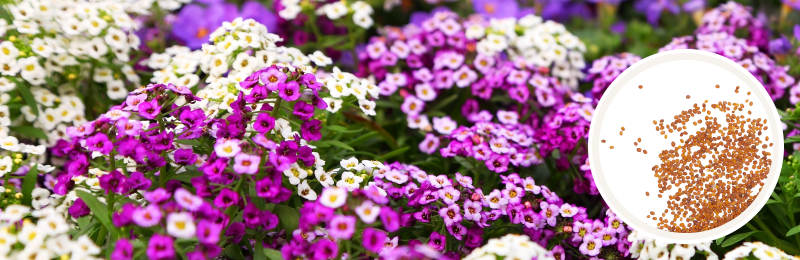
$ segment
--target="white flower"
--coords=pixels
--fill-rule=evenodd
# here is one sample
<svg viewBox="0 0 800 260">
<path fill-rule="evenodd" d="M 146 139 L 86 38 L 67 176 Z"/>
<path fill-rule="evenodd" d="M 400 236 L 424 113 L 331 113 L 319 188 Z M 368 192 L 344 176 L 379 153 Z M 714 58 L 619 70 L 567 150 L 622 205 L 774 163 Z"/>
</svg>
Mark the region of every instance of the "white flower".
<svg viewBox="0 0 800 260">
<path fill-rule="evenodd" d="M 19 142 L 17 138 L 12 136 L 5 136 L 7 137 L 3 137 L 0 141 L 0 148 L 10 151 L 19 151 L 20 147 Z M 5 160 L 5 158 L 9 158 L 10 161 L 10 157 L 5 157 L 4 159 L 0 160 L 0 173 L 3 173 L 4 169 L 2 167 L 4 164 L 2 160 Z M 10 166 L 8 170 L 10 171 Z"/>
<path fill-rule="evenodd" d="M 13 163 L 11 157 L 7 156 L 6 156 L 1 159 L 0 160 L 0 177 L 1 177 L 8 173 L 12 170 L 13 166 Z"/>
<path fill-rule="evenodd" d="M 7 126 L 11 125 L 10 115 L 8 106 L 4 105 L 0 105 L 0 125 Z"/>
<path fill-rule="evenodd" d="M 327 17 L 331 20 L 335 20 L 347 14 L 348 10 L 347 6 L 342 2 L 336 2 L 322 6 L 322 10 Z"/>
<path fill-rule="evenodd" d="M 0 255 L 4 256 L 7 255 L 10 250 L 12 245 L 16 244 L 17 240 L 17 238 L 15 235 L 9 234 L 7 229 L 3 229 L 1 230 L 0 231 Z"/>
<path fill-rule="evenodd" d="M 40 188 L 36 188 L 32 191 L 31 195 L 32 199 L 32 207 L 35 209 L 40 209 L 46 206 L 50 203 L 49 194 L 50 196 L 50 191 L 46 189 Z"/>
<path fill-rule="evenodd" d="M 341 188 L 345 188 L 351 191 L 360 187 L 360 184 L 363 180 L 363 178 L 352 173 L 352 172 L 347 171 L 342 174 L 341 178 L 342 179 L 337 182 L 337 187 Z"/>
<path fill-rule="evenodd" d="M 347 197 L 347 190 L 341 188 L 333 187 L 326 187 L 322 192 L 319 202 L 324 206 L 335 209 L 340 207 L 344 205 L 346 201 Z"/>
<path fill-rule="evenodd" d="M 179 238 L 190 238 L 196 235 L 196 228 L 194 222 L 194 218 L 190 213 L 186 212 L 180 212 L 178 213 L 172 213 L 168 215 L 167 220 L 167 232 L 172 236 Z"/>
<path fill-rule="evenodd" d="M 99 38 L 94 38 L 90 41 L 84 44 L 88 45 L 83 49 L 86 51 L 86 55 L 87 55 L 95 59 L 99 59 L 108 52 L 108 47 L 104 41 L 101 38 L 97 37 Z"/>
<path fill-rule="evenodd" d="M 104 28 L 105 29 L 108 25 L 108 23 L 104 20 L 96 16 L 92 16 L 85 20 L 83 20 L 83 24 L 89 34 L 96 36 L 100 34 Z"/>
<path fill-rule="evenodd" d="M 216 43 L 215 46 L 216 46 L 218 51 L 226 55 L 230 54 L 239 47 L 238 41 L 234 40 L 234 38 L 233 37 L 229 35 L 222 41 Z"/>
<path fill-rule="evenodd" d="M 294 20 L 301 11 L 301 7 L 299 5 L 295 4 L 293 5 L 288 5 L 284 6 L 284 9 L 279 12 L 279 16 L 287 20 Z"/>
<path fill-rule="evenodd" d="M 365 200 L 363 203 L 355 208 L 355 211 L 362 221 L 368 224 L 374 223 L 376 219 L 380 212 L 380 207 L 375 205 L 369 200 Z"/>
<path fill-rule="evenodd" d="M 31 244 L 36 245 L 43 243 L 43 240 L 46 235 L 34 224 L 28 223 L 29 224 L 24 224 L 21 230 L 18 234 L 18 238 L 19 242 L 25 245 Z"/>
<path fill-rule="evenodd" d="M 110 99 L 112 99 L 117 100 L 126 98 L 128 96 L 128 92 L 124 85 L 124 82 L 120 80 L 112 80 L 107 83 L 107 94 Z"/>
<path fill-rule="evenodd" d="M 320 167 L 318 167 L 315 171 L 315 176 L 323 187 L 328 187 L 333 185 L 334 181 L 332 175 L 340 170 L 340 168 L 336 168 L 330 171 L 331 172 L 326 172 Z"/>
<path fill-rule="evenodd" d="M 323 53 L 320 51 L 316 51 L 310 55 L 309 54 L 309 58 L 315 65 L 320 66 L 327 66 L 333 64 L 333 63 L 332 59 L 328 57 Z"/>
<path fill-rule="evenodd" d="M 367 115 L 372 116 L 376 115 L 375 106 L 376 106 L 376 102 L 363 99 L 359 99 L 358 102 L 359 106 L 363 112 Z"/>
<path fill-rule="evenodd" d="M 302 180 L 304 181 L 298 185 L 298 194 L 302 197 L 308 200 L 312 201 L 316 201 L 317 199 L 317 195 L 315 191 L 309 186 L 306 180 Z"/>
<path fill-rule="evenodd" d="M 159 70 L 165 68 L 170 62 L 170 55 L 165 53 L 161 54 L 156 53 L 151 55 L 150 59 L 148 61 L 147 66 L 153 69 Z"/>
<path fill-rule="evenodd" d="M 210 62 L 211 67 L 209 73 L 213 75 L 214 76 L 219 76 L 225 73 L 228 69 L 227 56 L 226 56 L 222 54 L 218 54 L 213 56 Z"/>
<path fill-rule="evenodd" d="M 33 52 L 43 57 L 48 57 L 52 54 L 53 50 L 51 46 L 50 46 L 41 39 L 43 38 L 35 38 L 32 42 L 30 46 Z"/>
<path fill-rule="evenodd" d="M 27 81 L 34 85 L 40 85 L 44 83 L 45 70 L 41 67 L 36 57 L 26 57 L 18 60 L 18 65 L 21 69 L 21 76 Z"/>
<path fill-rule="evenodd" d="M 504 241 L 501 240 L 496 238 L 490 239 L 483 248 L 486 252 L 504 256 L 509 254 L 510 245 Z"/>
<path fill-rule="evenodd" d="M 289 169 L 288 169 L 283 172 L 285 176 L 289 177 L 289 180 L 292 185 L 298 185 L 301 181 L 301 180 L 306 178 L 308 176 L 308 172 L 304 169 L 300 168 L 300 166 L 296 163 L 292 163 L 294 164 L 291 164 Z"/>
<path fill-rule="evenodd" d="M 353 14 L 353 19 L 355 24 L 363 28 L 367 29 L 371 27 L 374 23 L 373 19 L 371 18 L 370 13 L 363 11 L 358 11 Z"/>
<path fill-rule="evenodd" d="M 88 256 L 100 254 L 101 250 L 87 235 L 81 235 L 75 243 L 73 247 L 73 251 L 72 259 L 80 259 Z"/>
<path fill-rule="evenodd" d="M 351 158 L 340 161 L 340 164 L 344 169 L 349 170 L 355 169 L 359 164 L 359 160 L 354 157 L 351 157 Z"/>
<path fill-rule="evenodd" d="M 51 214 L 46 217 L 38 220 L 37 226 L 40 231 L 46 235 L 53 236 L 66 233 L 69 229 L 69 225 L 66 222 L 63 217 L 57 214 Z"/>
<path fill-rule="evenodd" d="M 59 116 L 55 109 L 51 108 L 48 108 L 43 111 L 38 118 L 38 122 L 42 124 L 42 128 L 45 130 L 50 130 L 56 127 L 56 126 L 60 121 Z"/>
<path fill-rule="evenodd" d="M 25 34 L 37 34 L 39 33 L 39 29 L 38 24 L 20 20 L 14 20 L 12 25 L 16 26 L 18 32 Z"/>
<path fill-rule="evenodd" d="M 12 42 L 8 41 L 3 41 L 5 42 L 0 43 L 0 57 L 12 59 L 16 59 L 19 55 L 19 50 L 14 46 Z"/>
<path fill-rule="evenodd" d="M 16 222 L 22 220 L 22 218 L 30 212 L 30 208 L 26 206 L 20 205 L 8 205 L 3 211 L 0 215 L 0 220 L 11 222 Z"/>
<path fill-rule="evenodd" d="M 250 71 L 257 65 L 257 61 L 255 57 L 250 56 L 246 53 L 239 53 L 234 61 L 232 65 L 233 69 L 243 71 Z"/>
<path fill-rule="evenodd" d="M 328 89 L 330 93 L 331 97 L 338 98 L 350 95 L 350 89 L 345 82 L 340 81 L 336 80 L 331 80 L 327 82 L 326 86 Z"/>
</svg>

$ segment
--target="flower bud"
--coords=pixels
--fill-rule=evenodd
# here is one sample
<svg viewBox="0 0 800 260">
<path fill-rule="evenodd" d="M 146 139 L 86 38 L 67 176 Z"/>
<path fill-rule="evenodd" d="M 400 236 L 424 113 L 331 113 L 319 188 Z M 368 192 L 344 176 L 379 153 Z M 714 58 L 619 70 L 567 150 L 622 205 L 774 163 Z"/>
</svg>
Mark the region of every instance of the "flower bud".
<svg viewBox="0 0 800 260">
<path fill-rule="evenodd" d="M 565 233 L 572 233 L 573 231 L 572 226 L 567 225 L 563 227 L 562 230 Z"/>
<path fill-rule="evenodd" d="M 525 205 L 526 208 L 532 208 L 532 203 L 531 205 L 530 201 L 525 201 L 524 205 Z"/>
<path fill-rule="evenodd" d="M 24 196 L 23 195 L 22 193 L 16 193 L 15 196 L 15 198 L 20 199 Z"/>
<path fill-rule="evenodd" d="M 471 200 L 476 201 L 480 201 L 480 195 L 477 193 L 473 193 L 471 196 Z"/>
</svg>

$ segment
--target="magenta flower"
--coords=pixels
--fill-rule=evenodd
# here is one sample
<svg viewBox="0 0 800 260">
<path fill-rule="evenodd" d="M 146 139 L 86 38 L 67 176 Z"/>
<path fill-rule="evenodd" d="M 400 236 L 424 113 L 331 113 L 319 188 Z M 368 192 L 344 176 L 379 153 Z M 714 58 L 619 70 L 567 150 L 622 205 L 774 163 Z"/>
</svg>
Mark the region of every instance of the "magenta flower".
<svg viewBox="0 0 800 260">
<path fill-rule="evenodd" d="M 429 154 L 433 154 L 439 146 L 440 141 L 438 137 L 433 134 L 430 133 L 426 134 L 425 138 L 419 145 L 419 147 L 420 151 Z"/>
<path fill-rule="evenodd" d="M 202 205 L 204 203 L 203 199 L 194 195 L 190 192 L 182 188 L 178 188 L 180 189 L 175 190 L 174 194 L 175 200 L 180 206 L 186 209 L 191 211 L 195 211 L 199 209 Z"/>
<path fill-rule="evenodd" d="M 144 227 L 150 227 L 159 224 L 162 217 L 162 213 L 158 206 L 153 204 L 151 204 L 143 208 L 139 208 L 134 211 L 132 218 L 134 223 L 139 226 Z"/>
<path fill-rule="evenodd" d="M 311 259 L 317 260 L 334 259 L 338 254 L 338 248 L 337 244 L 329 240 L 325 239 L 321 239 L 311 246 L 309 252 L 313 252 L 313 258 Z"/>
<path fill-rule="evenodd" d="M 268 68 L 260 74 L 260 79 L 262 83 L 266 86 L 267 90 L 272 91 L 278 91 L 281 85 L 286 81 L 287 77 L 286 73 L 283 72 L 273 66 Z"/>
<path fill-rule="evenodd" d="M 176 149 L 174 155 L 174 160 L 176 164 L 183 165 L 185 166 L 194 164 L 197 160 L 198 156 L 194 153 L 192 149 Z"/>
<path fill-rule="evenodd" d="M 591 234 L 587 234 L 583 239 L 583 243 L 581 244 L 579 248 L 580 252 L 586 255 L 590 256 L 594 256 L 598 255 L 603 245 L 601 239 L 597 238 L 593 235 Z"/>
<path fill-rule="evenodd" d="M 152 120 L 156 118 L 161 111 L 161 107 L 156 99 L 154 99 L 150 101 L 145 101 L 139 104 L 138 109 L 139 115 L 143 118 L 150 119 Z"/>
<path fill-rule="evenodd" d="M 470 200 L 466 200 L 464 203 L 464 219 L 468 220 L 479 221 L 480 221 L 481 217 L 482 208 L 482 204 L 479 202 L 474 201 Z"/>
<path fill-rule="evenodd" d="M 218 208 L 225 209 L 237 203 L 238 203 L 239 198 L 239 194 L 236 192 L 227 188 L 223 188 L 214 200 L 214 206 Z"/>
<path fill-rule="evenodd" d="M 451 205 L 458 201 L 460 197 L 460 192 L 451 185 L 449 185 L 444 187 L 438 191 L 440 197 L 446 205 Z"/>
<path fill-rule="evenodd" d="M 503 155 L 496 154 L 492 154 L 491 158 L 485 162 L 485 164 L 489 170 L 494 171 L 500 173 L 504 172 L 508 169 L 507 167 L 509 163 L 509 160 L 507 156 Z"/>
<path fill-rule="evenodd" d="M 293 101 L 297 100 L 300 96 L 302 92 L 300 91 L 299 84 L 295 81 L 290 81 L 290 82 L 280 85 L 280 87 L 278 91 L 279 97 L 287 101 Z"/>
<path fill-rule="evenodd" d="M 301 137 L 306 140 L 311 141 L 319 141 L 322 135 L 320 131 L 322 128 L 321 124 L 322 122 L 315 119 L 308 122 L 304 122 L 301 126 Z"/>
<path fill-rule="evenodd" d="M 362 244 L 365 249 L 372 252 L 377 253 L 383 248 L 385 241 L 387 237 L 386 233 L 376 229 L 367 227 L 362 232 L 363 240 Z"/>
<path fill-rule="evenodd" d="M 458 205 L 457 204 L 453 204 L 446 207 L 444 207 L 439 210 L 439 214 L 442 218 L 447 226 L 453 225 L 455 223 L 459 223 L 462 219 L 462 215 L 459 213 L 460 209 Z"/>
<path fill-rule="evenodd" d="M 120 260 L 128 260 L 132 259 L 133 255 L 133 247 L 129 240 L 124 238 L 120 238 L 122 239 L 118 239 L 114 245 L 114 250 L 111 255 L 111 259 Z"/>
<path fill-rule="evenodd" d="M 440 251 L 444 250 L 446 243 L 446 236 L 441 234 L 437 232 L 432 232 L 428 241 L 428 245 L 432 248 Z"/>
<path fill-rule="evenodd" d="M 76 218 L 76 219 L 87 215 L 90 213 L 90 209 L 82 199 L 78 198 L 74 203 L 73 205 L 69 207 L 68 211 L 71 217 Z"/>
<path fill-rule="evenodd" d="M 238 153 L 234 158 L 234 164 L 233 168 L 236 173 L 243 174 L 256 174 L 260 165 L 261 157 L 256 155 L 250 155 L 243 153 Z"/>
<path fill-rule="evenodd" d="M 173 246 L 173 239 L 167 235 L 163 235 L 156 233 L 151 237 L 149 241 L 148 246 L 146 253 L 149 259 L 173 259 L 175 256 L 175 252 Z"/>
<path fill-rule="evenodd" d="M 299 119 L 304 121 L 308 121 L 314 114 L 315 107 L 314 106 L 303 101 L 299 101 L 295 103 L 293 114 L 294 115 Z"/>
<path fill-rule="evenodd" d="M 380 211 L 380 217 L 383 224 L 387 231 L 392 232 L 399 230 L 400 226 L 400 216 L 395 210 L 390 207 L 382 207 Z"/>
<path fill-rule="evenodd" d="M 126 178 L 123 174 L 116 170 L 114 170 L 109 173 L 99 177 L 100 187 L 104 190 L 106 195 L 110 192 L 121 193 L 125 192 L 125 187 Z"/>
<path fill-rule="evenodd" d="M 350 239 L 355 231 L 356 217 L 350 216 L 337 215 L 331 219 L 328 226 L 329 236 L 333 238 L 340 239 Z"/>
<path fill-rule="evenodd" d="M 206 244 L 214 244 L 218 243 L 220 238 L 220 234 L 222 229 L 219 225 L 209 220 L 202 219 L 197 222 L 196 236 L 197 236 L 199 242 Z"/>
<path fill-rule="evenodd" d="M 110 153 L 113 148 L 113 144 L 104 133 L 98 133 L 91 137 L 86 140 L 86 146 L 88 150 L 93 151 L 99 152 L 106 155 Z"/>
</svg>

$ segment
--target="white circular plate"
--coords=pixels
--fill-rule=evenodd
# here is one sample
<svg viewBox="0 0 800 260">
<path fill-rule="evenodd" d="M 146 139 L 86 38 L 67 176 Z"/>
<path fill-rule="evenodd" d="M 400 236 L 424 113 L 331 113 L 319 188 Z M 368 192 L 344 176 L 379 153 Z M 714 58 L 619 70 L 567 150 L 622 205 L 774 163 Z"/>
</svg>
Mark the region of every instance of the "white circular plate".
<svg viewBox="0 0 800 260">
<path fill-rule="evenodd" d="M 740 65 L 720 55 L 698 50 L 675 50 L 652 55 L 634 64 L 622 73 L 607 89 L 594 113 L 589 134 L 589 156 L 591 168 L 598 190 L 610 208 L 626 223 L 639 232 L 664 242 L 673 243 L 697 243 L 710 241 L 729 234 L 746 224 L 764 206 L 778 181 L 784 152 L 782 129 L 777 111 L 769 95 L 757 79 Z M 678 233 L 657 229 L 655 220 L 645 218 L 653 210 L 659 218 L 667 206 L 668 196 L 678 189 L 673 188 L 663 194 L 663 198 L 658 198 L 658 184 L 652 170 L 652 166 L 662 164 L 657 155 L 663 150 L 671 148 L 671 141 L 679 142 L 679 133 L 667 133 L 668 139 L 656 132 L 652 121 L 664 119 L 665 126 L 674 120 L 674 116 L 696 104 L 700 107 L 706 99 L 709 105 L 723 101 L 743 103 L 747 98 L 755 104 L 745 107 L 744 115 L 749 118 L 767 118 L 769 129 L 760 137 L 769 136 L 774 145 L 767 150 L 772 153 L 772 164 L 763 188 L 749 207 L 737 217 L 721 226 L 710 230 L 694 233 Z M 724 121 L 724 114 L 714 110 L 711 116 L 716 116 L 720 122 Z M 637 151 L 638 147 L 648 151 L 647 155 Z M 622 127 L 626 127 L 623 136 L 618 135 Z M 633 146 L 639 137 L 643 140 L 637 146 Z M 698 131 L 687 124 L 689 132 Z M 740 86 L 739 93 L 735 93 L 736 86 Z M 752 115 L 745 114 L 751 109 Z"/>
</svg>

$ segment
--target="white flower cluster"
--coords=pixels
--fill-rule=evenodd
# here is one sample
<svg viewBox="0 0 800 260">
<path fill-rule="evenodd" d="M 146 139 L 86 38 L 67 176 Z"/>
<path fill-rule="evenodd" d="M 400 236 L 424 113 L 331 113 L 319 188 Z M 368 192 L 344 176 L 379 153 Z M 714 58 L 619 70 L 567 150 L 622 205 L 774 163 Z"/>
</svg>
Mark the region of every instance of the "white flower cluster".
<svg viewBox="0 0 800 260">
<path fill-rule="evenodd" d="M 464 258 L 464 260 L 484 260 L 507 259 L 528 259 L 551 260 L 556 260 L 552 253 L 535 242 L 530 241 L 527 235 L 508 234 L 500 238 L 493 238 L 488 240 L 487 244 L 482 247 L 477 248 Z"/>
<path fill-rule="evenodd" d="M 142 64 L 156 70 L 151 81 L 155 83 L 171 83 L 178 86 L 195 87 L 200 83 L 201 79 L 198 75 L 202 72 L 208 75 L 204 80 L 207 85 L 197 92 L 197 96 L 204 100 L 191 105 L 193 109 L 202 108 L 208 116 L 213 116 L 222 110 L 232 110 L 228 105 L 237 99 L 237 91 L 243 91 L 248 95 L 250 90 L 242 88 L 239 83 L 256 71 L 277 64 L 293 70 L 297 69 L 308 72 L 312 71 L 309 66 L 312 62 L 318 66 L 326 66 L 332 64 L 332 60 L 319 51 L 309 56 L 302 53 L 299 49 L 287 47 L 277 47 L 276 42 L 283 41 L 277 34 L 268 33 L 266 27 L 252 19 L 237 18 L 230 22 L 224 22 L 217 30 L 210 34 L 211 43 L 203 44 L 201 50 L 192 51 L 186 47 L 178 46 L 168 48 L 165 53 L 154 54 Z"/>
<path fill-rule="evenodd" d="M 787 254 L 781 250 L 765 244 L 761 242 L 755 241 L 757 242 L 746 242 L 742 245 L 726 253 L 724 259 L 729 260 L 742 259 L 747 257 L 751 255 L 758 259 L 780 259 L 784 260 L 795 259 L 800 259 L 800 257 Z"/>
<path fill-rule="evenodd" d="M 85 106 L 80 97 L 65 91 L 57 95 L 44 88 L 35 87 L 30 90 L 35 100 L 38 113 L 38 117 L 32 110 L 30 106 L 22 106 L 20 110 L 25 121 L 42 130 L 47 135 L 47 139 L 38 140 L 40 143 L 49 147 L 54 145 L 59 140 L 67 137 L 66 130 L 68 126 L 78 126 L 83 124 L 87 121 L 85 117 Z M 0 136 L 4 136 L 8 134 L 8 127 L 12 122 L 5 120 L 3 113 L 7 107 L 6 105 L 0 105 Z M 0 85 L 11 88 L 17 86 L 4 78 L 0 78 Z M 0 94 L 0 103 L 8 102 L 4 98 L 7 94 Z M 3 148 L 12 151 L 18 151 L 16 150 Z"/>
<path fill-rule="evenodd" d="M 374 12 L 373 8 L 367 3 L 363 1 L 357 1 L 349 3 L 345 1 L 338 1 L 325 4 L 315 9 L 315 15 L 324 15 L 329 19 L 334 21 L 351 14 L 354 24 L 365 29 L 369 28 L 375 23 L 371 16 Z M 287 20 L 294 20 L 302 10 L 301 4 L 301 0 L 281 0 L 281 3 L 285 8 L 279 12 L 279 16 Z"/>
<path fill-rule="evenodd" d="M 126 11 L 137 14 L 142 15 L 149 15 L 156 6 L 163 10 L 170 11 L 174 11 L 178 9 L 183 5 L 191 2 L 191 0 L 126 0 L 128 3 Z"/>
<path fill-rule="evenodd" d="M 351 73 L 341 71 L 338 67 L 334 67 L 331 74 L 322 70 L 318 70 L 315 74 L 317 81 L 325 85 L 331 97 L 322 98 L 328 105 L 327 112 L 336 113 L 342 106 L 343 101 L 342 99 L 349 96 L 353 96 L 357 99 L 358 105 L 364 114 L 371 116 L 376 115 L 375 108 L 377 103 L 371 99 L 378 99 L 380 94 L 380 89 L 375 83 L 374 78 L 366 79 L 362 79 L 357 77 Z"/>
<path fill-rule="evenodd" d="M 521 63 L 518 67 L 539 68 L 548 68 L 551 75 L 560 78 L 563 83 L 574 89 L 578 87 L 578 83 L 585 75 L 581 70 L 586 67 L 583 54 L 586 50 L 585 44 L 576 36 L 567 31 L 564 25 L 550 20 L 544 22 L 540 16 L 528 15 L 519 19 L 514 18 L 492 19 L 487 22 L 483 21 L 469 21 L 465 23 L 466 37 L 472 40 L 477 40 L 476 50 L 481 54 L 492 55 L 503 52 L 507 53 L 511 61 Z M 435 19 L 430 19 L 427 23 L 435 23 Z M 520 30 L 523 35 L 517 35 Z M 426 25 L 422 26 L 436 26 L 434 25 Z"/>
<path fill-rule="evenodd" d="M 96 245 L 87 235 L 83 235 L 74 240 L 67 233 L 71 228 L 67 221 L 51 207 L 47 207 L 31 211 L 30 207 L 19 205 L 10 205 L 0 213 L 0 258 L 7 259 L 100 259 L 95 257 L 101 252 L 101 248 Z M 20 220 L 24 221 L 21 227 L 14 226 Z M 35 222 L 31 221 L 31 217 L 39 219 Z"/>
<path fill-rule="evenodd" d="M 337 187 L 351 191 L 355 189 L 362 188 L 362 182 L 370 175 L 385 168 L 382 162 L 371 160 L 364 160 L 360 161 L 354 157 L 340 161 L 341 168 L 338 167 L 326 172 L 323 168 L 325 161 L 318 159 L 315 166 L 316 168 L 313 173 L 319 183 L 324 187 Z M 317 200 L 317 194 L 309 185 L 306 179 L 311 173 L 311 170 L 304 170 L 295 163 L 289 169 L 284 171 L 284 175 L 288 177 L 291 184 L 298 185 L 298 194 L 302 197 L 311 201 Z M 363 188 L 374 186 L 382 196 L 386 196 L 386 192 L 373 182 L 368 182 Z M 343 170 L 340 176 L 338 181 L 335 180 L 334 175 Z M 318 157 L 315 151 L 314 156 Z"/>
<path fill-rule="evenodd" d="M 113 99 L 124 99 L 127 93 L 122 75 L 131 83 L 138 84 L 139 78 L 125 62 L 129 62 L 131 50 L 138 50 L 140 40 L 132 31 L 138 28 L 125 11 L 125 5 L 114 1 L 85 1 L 24 0 L 9 6 L 13 18 L 12 25 L 0 20 L 0 34 L 6 39 L 0 46 L 0 66 L 2 75 L 11 77 L 20 76 L 32 85 L 39 86 L 49 82 L 45 78 L 50 78 L 58 84 L 78 86 L 81 79 L 88 78 L 98 83 L 105 83 L 109 97 Z"/>
<path fill-rule="evenodd" d="M 631 246 L 629 250 L 631 254 L 631 258 L 642 260 L 655 259 L 690 259 L 697 253 L 701 252 L 705 255 L 707 260 L 716 260 L 720 258 L 710 249 L 711 241 L 692 245 L 688 244 L 672 244 L 664 243 L 639 233 L 634 230 L 628 235 L 628 241 L 632 242 Z M 673 248 L 670 250 L 670 245 Z"/>
</svg>

